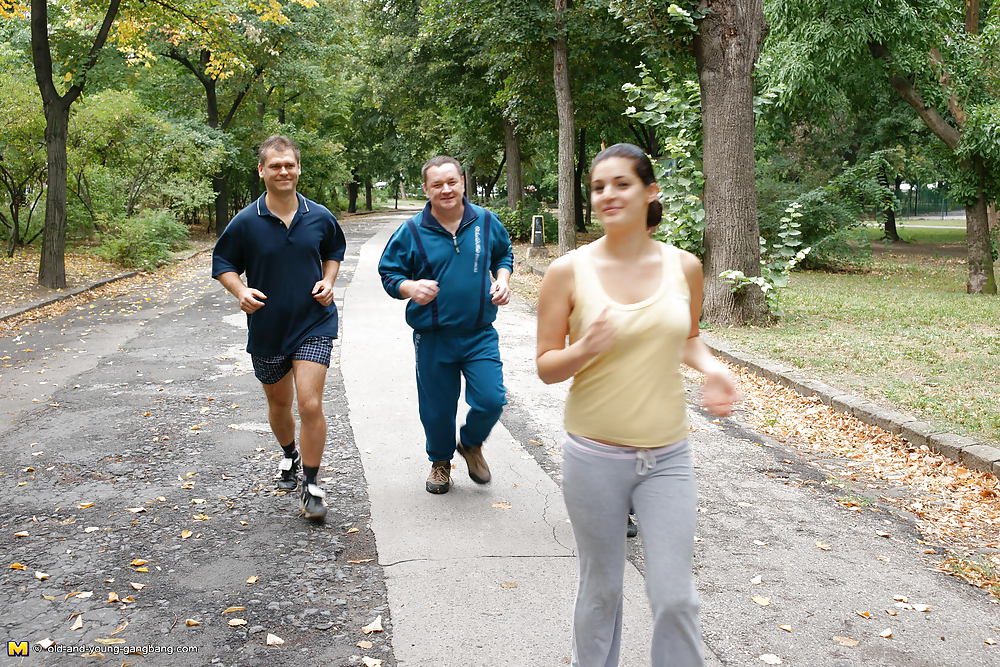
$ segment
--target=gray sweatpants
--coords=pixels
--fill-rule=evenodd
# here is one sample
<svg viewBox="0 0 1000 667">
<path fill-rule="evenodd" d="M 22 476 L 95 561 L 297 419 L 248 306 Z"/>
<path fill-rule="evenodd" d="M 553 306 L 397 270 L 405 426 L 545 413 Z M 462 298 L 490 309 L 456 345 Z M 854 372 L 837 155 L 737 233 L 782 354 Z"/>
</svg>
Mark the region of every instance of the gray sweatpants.
<svg viewBox="0 0 1000 667">
<path fill-rule="evenodd" d="M 563 448 L 563 491 L 577 546 L 579 567 L 579 584 L 574 612 L 573 667 L 616 667 L 619 663 L 623 602 L 623 581 L 626 545 L 626 518 L 631 504 L 638 518 L 645 554 L 645 583 L 653 614 L 651 661 L 652 667 L 692 667 L 704 664 L 698 617 L 698 599 L 693 578 L 693 545 L 696 521 L 696 485 L 688 441 L 650 450 L 606 445 L 568 433 Z"/>
</svg>

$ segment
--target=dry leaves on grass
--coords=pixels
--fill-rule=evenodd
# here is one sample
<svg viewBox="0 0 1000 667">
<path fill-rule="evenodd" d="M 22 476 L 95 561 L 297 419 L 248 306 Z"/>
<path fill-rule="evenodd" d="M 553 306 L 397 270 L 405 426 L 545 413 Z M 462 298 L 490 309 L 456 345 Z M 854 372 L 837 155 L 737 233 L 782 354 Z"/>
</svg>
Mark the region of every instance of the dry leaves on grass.
<svg viewBox="0 0 1000 667">
<path fill-rule="evenodd" d="M 845 469 L 837 472 L 838 478 L 861 483 L 870 482 L 872 478 L 913 491 L 906 497 L 880 496 L 880 500 L 917 515 L 921 531 L 960 552 L 992 552 L 982 556 L 985 566 L 969 574 L 968 568 L 945 563 L 942 568 L 1000 596 L 1000 574 L 990 575 L 1000 572 L 1000 534 L 1000 483 L 995 476 L 971 470 L 924 447 L 915 447 L 902 438 L 824 405 L 815 397 L 803 397 L 791 390 L 757 376 L 742 367 L 730 365 L 744 396 L 742 417 L 757 430 L 783 442 L 788 442 L 821 456 L 836 457 L 844 462 Z"/>
</svg>

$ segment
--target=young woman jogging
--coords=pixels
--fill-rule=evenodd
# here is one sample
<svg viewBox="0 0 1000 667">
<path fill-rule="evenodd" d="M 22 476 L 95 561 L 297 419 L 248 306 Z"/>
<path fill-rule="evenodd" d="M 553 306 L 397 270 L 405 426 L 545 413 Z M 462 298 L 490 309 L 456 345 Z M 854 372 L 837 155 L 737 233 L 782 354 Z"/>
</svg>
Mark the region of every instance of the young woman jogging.
<svg viewBox="0 0 1000 667">
<path fill-rule="evenodd" d="M 715 415 L 728 416 L 738 395 L 731 374 L 710 353 L 699 337 L 698 323 L 702 301 L 703 272 L 696 256 L 652 239 L 649 232 L 660 222 L 662 210 L 651 163 L 641 149 L 630 144 L 617 144 L 597 154 L 591 165 L 591 201 L 606 235 L 554 261 L 545 275 L 538 303 L 537 372 L 546 384 L 574 378 L 565 407 L 563 490 L 576 541 L 579 561 L 579 584 L 574 612 L 573 663 L 574 667 L 613 667 L 619 664 L 625 548 L 625 517 L 632 505 L 641 524 L 646 563 L 645 580 L 653 614 L 651 661 L 652 667 L 685 667 L 703 664 L 692 563 L 696 516 L 696 489 L 690 452 L 681 362 L 705 374 L 701 404 Z"/>
</svg>

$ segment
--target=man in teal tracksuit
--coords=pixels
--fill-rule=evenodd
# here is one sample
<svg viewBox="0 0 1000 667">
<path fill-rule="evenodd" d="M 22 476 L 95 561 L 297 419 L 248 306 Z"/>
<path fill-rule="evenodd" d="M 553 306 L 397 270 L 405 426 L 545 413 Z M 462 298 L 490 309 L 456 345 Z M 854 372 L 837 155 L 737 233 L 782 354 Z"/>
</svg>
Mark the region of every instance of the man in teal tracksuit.
<svg viewBox="0 0 1000 667">
<path fill-rule="evenodd" d="M 499 306 L 510 302 L 509 280 L 513 267 L 513 254 L 509 234 L 493 213 L 465 200 L 461 166 L 453 157 L 437 156 L 422 167 L 423 189 L 429 200 L 423 211 L 401 225 L 389 240 L 378 265 L 384 289 L 393 298 L 407 299 L 406 322 L 413 328 L 419 408 L 431 470 L 424 486 L 429 493 L 444 494 L 450 489 L 451 460 L 456 450 L 465 458 L 472 480 L 483 485 L 492 477 L 481 447 L 499 418 L 506 403 L 496 329 L 492 325 Z M 470 408 L 456 444 L 455 422 L 462 375 L 465 379 L 465 396 Z"/>
</svg>

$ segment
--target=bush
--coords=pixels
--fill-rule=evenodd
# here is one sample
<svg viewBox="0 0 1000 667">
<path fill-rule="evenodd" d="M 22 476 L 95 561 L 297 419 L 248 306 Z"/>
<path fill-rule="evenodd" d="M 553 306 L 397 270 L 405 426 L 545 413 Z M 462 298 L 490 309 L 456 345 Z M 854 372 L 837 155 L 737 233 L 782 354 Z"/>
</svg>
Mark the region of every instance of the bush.
<svg viewBox="0 0 1000 667">
<path fill-rule="evenodd" d="M 498 206 L 492 208 L 510 235 L 513 242 L 526 242 L 531 240 L 532 220 L 534 215 L 543 215 L 544 239 L 546 243 L 558 243 L 558 222 L 549 212 L 543 209 L 538 201 L 524 197 L 518 204 L 514 210 L 504 206 Z"/>
<path fill-rule="evenodd" d="M 98 254 L 125 267 L 149 270 L 166 263 L 169 258 L 170 251 L 184 247 L 187 238 L 187 229 L 182 223 L 178 222 L 173 212 L 166 210 L 147 210 L 137 216 L 114 222 L 109 225 L 109 230 L 103 236 L 101 245 L 97 249 Z"/>
</svg>

